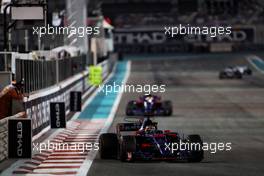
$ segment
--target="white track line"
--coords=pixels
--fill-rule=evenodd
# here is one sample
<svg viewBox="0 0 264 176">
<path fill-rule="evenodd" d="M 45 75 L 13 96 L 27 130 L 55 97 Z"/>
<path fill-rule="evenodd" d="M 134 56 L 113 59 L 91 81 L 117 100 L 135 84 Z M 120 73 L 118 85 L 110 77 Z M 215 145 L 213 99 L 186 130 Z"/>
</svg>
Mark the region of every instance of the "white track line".
<svg viewBox="0 0 264 176">
<path fill-rule="evenodd" d="M 264 62 L 262 59 L 255 55 L 250 55 L 252 56 L 248 56 L 247 59 L 250 64 L 257 70 L 261 73 L 264 74 L 264 71 L 260 69 L 253 63 L 251 59 L 255 59 L 261 61 L 259 62 Z"/>
<path fill-rule="evenodd" d="M 104 133 L 107 132 L 111 125 L 115 116 L 116 112 L 120 102 L 121 98 L 123 94 L 123 92 L 120 92 L 117 96 L 117 97 L 109 115 L 106 122 L 105 123 L 104 127 L 101 129 L 100 133 Z M 80 176 L 87 175 L 90 169 L 94 159 L 96 157 L 97 151 L 94 151 L 89 154 L 80 168 L 77 174 L 77 176 Z M 126 83 L 130 75 L 131 65 L 131 61 L 128 61 L 127 64 L 126 74 L 123 81 L 123 84 L 127 84 Z"/>
<path fill-rule="evenodd" d="M 111 125 L 121 99 L 123 93 L 121 91 L 117 96 L 115 102 L 107 119 L 102 129 L 99 129 L 100 133 L 105 132 L 108 130 Z M 97 153 L 97 151 L 92 151 L 94 152 L 89 152 L 89 153 L 85 158 L 85 159 L 80 168 L 78 168 L 78 172 L 77 175 L 86 175 L 88 172 Z M 25 160 L 21 159 L 23 160 L 19 160 L 11 165 L 11 166 L 0 174 L 6 174 L 8 175 L 18 168 L 19 166 L 23 166 L 25 165 L 25 161 L 31 161 L 29 160 Z M 49 161 L 56 162 L 68 161 L 70 160 L 66 160 L 71 157 L 69 156 L 62 157 L 66 159 L 63 160 L 56 160 L 56 157 L 50 156 L 50 157 L 46 159 L 40 164 L 45 164 L 49 165 L 50 164 L 44 162 L 51 162 Z M 83 108 L 87 107 L 94 98 L 97 95 L 98 91 L 95 91 L 87 100 L 83 105 Z M 124 78 L 123 83 L 124 84 L 126 83 L 130 73 L 131 62 L 127 62 L 127 67 L 126 74 Z M 67 126 L 69 127 L 73 125 L 73 121 L 71 120 L 77 119 L 80 114 L 80 111 L 79 113 L 75 113 L 75 114 L 72 119 L 67 122 Z M 44 172 L 52 170 L 54 169 L 36 169 L 33 171 L 39 172 L 43 172 L 43 174 L 38 173 L 37 175 L 51 175 Z M 114 75 L 115 69 L 114 67 L 114 70 L 107 78 L 104 82 L 104 84 Z M 59 135 L 57 134 L 63 130 L 56 130 L 51 136 L 54 136 Z M 93 134 L 95 133 L 87 134 L 82 134 L 78 133 L 77 135 L 92 135 L 97 136 L 100 134 Z M 22 175 L 34 175 L 34 173 L 30 174 L 19 174 Z M 63 169 L 58 169 L 55 171 L 63 171 Z M 46 129 L 42 131 L 45 132 L 49 130 L 50 129 Z M 48 137 L 50 138 L 43 141 L 46 141 L 52 138 Z M 70 170 L 74 170 L 76 169 L 70 168 Z M 78 161 L 83 161 L 83 158 Z M 95 120 L 93 121 L 97 122 L 99 120 Z M 74 134 L 68 134 L 71 135 L 76 135 Z M 79 160 L 75 160 L 73 161 L 77 161 Z M 94 120 L 89 121 L 91 122 Z"/>
<path fill-rule="evenodd" d="M 95 90 L 92 94 L 86 101 L 82 106 L 82 109 L 85 109 L 92 101 L 98 93 L 97 89 L 96 92 Z M 116 66 L 115 66 L 112 72 L 103 83 L 104 84 L 106 84 L 113 76 L 115 72 Z M 74 120 L 78 118 L 81 113 L 82 112 L 76 112 L 72 118 L 70 119 L 73 120 Z"/>
</svg>

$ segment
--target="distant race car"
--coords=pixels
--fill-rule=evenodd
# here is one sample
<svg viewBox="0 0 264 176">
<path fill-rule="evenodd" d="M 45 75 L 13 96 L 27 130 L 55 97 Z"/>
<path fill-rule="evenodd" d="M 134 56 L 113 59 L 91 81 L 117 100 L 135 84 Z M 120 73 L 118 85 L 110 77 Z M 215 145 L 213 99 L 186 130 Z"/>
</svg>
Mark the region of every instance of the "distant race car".
<svg viewBox="0 0 264 176">
<path fill-rule="evenodd" d="M 229 66 L 230 67 L 226 67 L 224 70 L 220 71 L 219 76 L 220 79 L 228 78 L 232 79 L 237 78 L 235 79 L 240 79 L 245 75 L 252 75 L 252 70 L 247 66 Z"/>
<path fill-rule="evenodd" d="M 142 161 L 150 161 L 154 160 L 169 161 L 177 161 L 200 162 L 204 159 L 204 152 L 202 148 L 203 141 L 200 136 L 196 134 L 183 137 L 176 132 L 172 132 L 168 130 L 157 130 L 157 122 L 151 122 L 151 124 L 141 123 L 121 123 L 116 125 L 117 133 L 105 133 L 100 135 L 99 142 L 99 150 L 101 159 L 119 159 L 123 162 Z M 185 148 L 179 148 L 180 145 L 185 146 Z"/>
<path fill-rule="evenodd" d="M 136 100 L 129 101 L 126 107 L 126 115 L 129 116 L 152 116 L 156 115 L 161 116 L 168 116 L 172 115 L 173 111 L 172 102 L 170 101 L 161 101 L 161 98 L 157 96 L 149 94 L 147 94 L 145 95 L 138 98 L 140 99 Z"/>
<path fill-rule="evenodd" d="M 227 78 L 232 79 L 242 79 L 243 74 L 236 68 L 232 67 L 228 67 L 224 69 L 225 70 L 220 71 L 219 75 L 219 79 L 223 79 Z"/>
</svg>

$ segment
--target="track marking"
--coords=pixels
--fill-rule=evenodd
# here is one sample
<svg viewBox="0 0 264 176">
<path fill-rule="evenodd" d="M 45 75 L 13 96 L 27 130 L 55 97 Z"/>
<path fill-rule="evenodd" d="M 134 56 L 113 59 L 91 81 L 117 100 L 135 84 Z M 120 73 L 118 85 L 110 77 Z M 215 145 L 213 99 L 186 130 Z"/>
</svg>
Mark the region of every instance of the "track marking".
<svg viewBox="0 0 264 176">
<path fill-rule="evenodd" d="M 22 163 L 21 162 L 17 163 L 15 168 L 9 169 L 2 174 L 10 175 L 14 174 L 33 175 L 68 175 L 68 174 L 72 175 L 76 175 L 79 169 L 82 165 L 87 156 L 90 157 L 89 153 L 92 153 L 91 150 L 85 150 L 84 152 L 68 150 L 59 151 L 52 149 L 54 150 L 36 154 L 34 155 L 32 160 Z M 96 126 L 99 132 L 104 124 L 104 121 L 93 121 L 95 122 L 87 121 L 82 121 L 74 120 L 76 121 L 71 121 L 68 127 L 73 131 L 80 129 L 84 129 L 88 126 Z M 92 135 L 88 134 L 91 138 L 91 139 L 86 137 L 82 138 L 82 142 L 88 142 L 92 139 L 92 141 L 96 142 L 98 138 L 99 133 Z M 67 135 L 69 136 L 65 136 L 65 139 L 57 142 L 67 142 L 71 143 L 76 141 L 71 137 L 71 133 Z M 77 132 L 77 135 L 81 134 L 82 137 L 85 132 Z M 69 129 L 64 129 L 65 132 Z M 56 135 L 59 136 L 60 134 Z M 94 136 L 97 135 L 97 137 Z"/>
<path fill-rule="evenodd" d="M 264 65 L 264 61 L 262 59 L 255 55 L 251 55 L 253 56 L 248 56 L 247 59 L 250 64 L 257 70 L 263 74 L 264 74 L 264 70 L 260 69 L 252 60 L 253 59 L 255 59 L 263 63 Z"/>
<path fill-rule="evenodd" d="M 104 127 L 101 129 L 100 134 L 103 133 L 107 132 L 110 127 L 112 123 L 118 107 L 120 103 L 123 92 L 120 92 L 117 96 L 113 106 L 109 115 L 106 122 L 105 123 Z M 88 155 L 83 164 L 79 170 L 77 174 L 77 176 L 80 176 L 87 175 L 92 165 L 93 161 L 97 154 L 97 151 L 89 153 L 91 156 Z M 122 82 L 124 84 L 126 84 L 128 79 L 130 75 L 131 67 L 131 61 L 128 61 L 127 63 L 126 70 L 126 74 Z"/>
<path fill-rule="evenodd" d="M 33 158 L 30 160 L 19 160 L 12 165 L 1 174 L 8 175 L 18 174 L 29 175 L 86 175 L 88 172 L 97 153 L 97 150 L 85 151 L 83 153 L 79 153 L 80 151 L 74 152 L 70 150 L 66 150 L 62 151 L 53 150 L 51 151 L 43 151 L 43 153 L 39 153 L 33 154 Z M 110 113 L 105 119 L 89 119 L 71 120 L 67 122 L 67 129 L 60 129 L 56 131 L 50 136 L 54 136 L 52 138 L 46 139 L 43 142 L 51 141 L 60 143 L 63 142 L 69 143 L 74 142 L 95 142 L 98 140 L 99 134 L 108 130 L 112 123 L 123 93 L 119 92 L 116 96 L 116 98 L 112 107 Z M 121 81 L 124 85 L 127 81 L 130 73 L 130 62 L 126 62 L 126 70 L 125 75 Z M 95 91 L 94 96 L 89 98 L 84 107 L 87 107 L 90 102 L 91 102 L 98 92 L 99 91 Z M 113 75 L 108 77 L 108 81 Z M 76 115 L 77 117 L 80 113 Z"/>
<path fill-rule="evenodd" d="M 82 110 L 84 110 L 92 101 L 96 96 L 98 93 L 98 92 L 96 89 L 92 94 L 85 102 L 82 106 Z M 116 68 L 116 66 L 115 66 L 112 72 L 107 78 L 107 79 L 104 80 L 103 84 L 106 84 L 113 76 L 115 72 Z M 73 120 L 78 118 L 81 113 L 82 112 L 76 112 L 72 118 L 71 119 Z"/>
</svg>

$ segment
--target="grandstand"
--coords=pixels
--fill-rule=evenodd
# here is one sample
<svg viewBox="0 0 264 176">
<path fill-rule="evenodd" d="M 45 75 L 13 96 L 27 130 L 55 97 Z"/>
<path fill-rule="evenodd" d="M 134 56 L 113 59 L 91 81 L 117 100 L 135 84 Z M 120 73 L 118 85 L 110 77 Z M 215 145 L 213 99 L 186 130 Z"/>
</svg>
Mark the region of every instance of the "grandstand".
<svg viewBox="0 0 264 176">
<path fill-rule="evenodd" d="M 260 0 L 140 0 L 101 0 L 100 2 L 96 1 L 91 1 L 88 7 L 93 9 L 92 11 L 103 14 L 106 18 L 110 20 L 115 29 L 115 43 L 117 51 L 127 53 L 169 52 L 191 52 L 198 51 L 207 52 L 211 50 L 215 44 L 221 43 L 222 47 L 231 51 L 237 51 L 258 50 L 263 48 L 264 25 L 264 2 Z M 178 24 L 196 26 L 232 26 L 233 31 L 231 35 L 225 39 L 220 38 L 212 39 L 205 36 L 200 37 L 196 35 L 193 39 L 189 40 L 193 36 L 179 36 L 173 39 L 162 37 L 163 32 L 165 26 L 177 26 Z M 142 42 L 142 37 L 148 38 Z M 160 38 L 154 38 L 157 36 L 161 36 Z"/>
<path fill-rule="evenodd" d="M 121 28 L 128 27 L 150 25 L 179 24 L 177 23 L 186 24 L 204 24 L 204 23 L 213 25 L 222 24 L 262 24 L 264 20 L 263 14 L 264 6 L 263 2 L 259 0 L 193 0 L 183 0 L 163 1 L 153 0 L 149 1 L 147 0 L 143 1 L 129 0 L 114 0 L 110 1 L 104 1 L 101 7 L 102 13 L 112 19 L 114 25 Z"/>
</svg>

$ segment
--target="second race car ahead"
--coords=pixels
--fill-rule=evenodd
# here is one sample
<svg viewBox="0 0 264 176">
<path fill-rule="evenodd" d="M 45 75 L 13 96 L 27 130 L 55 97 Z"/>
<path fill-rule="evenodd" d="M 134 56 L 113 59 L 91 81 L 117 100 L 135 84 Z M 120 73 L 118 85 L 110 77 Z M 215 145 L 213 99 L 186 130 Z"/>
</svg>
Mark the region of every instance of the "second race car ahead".
<svg viewBox="0 0 264 176">
<path fill-rule="evenodd" d="M 139 123 L 123 123 L 117 124 L 117 133 L 105 133 L 100 135 L 99 142 L 99 147 L 100 155 L 101 159 L 119 159 L 124 162 L 139 161 L 139 160 L 148 161 L 152 160 L 173 161 L 179 161 L 198 162 L 202 161 L 204 157 L 203 144 L 201 137 L 199 135 L 195 134 L 184 137 L 178 133 L 167 130 L 162 131 L 157 129 L 157 123 L 154 123 L 148 119 L 143 122 L 143 124 Z"/>
<path fill-rule="evenodd" d="M 230 67 L 226 67 L 224 70 L 220 71 L 219 75 L 219 79 L 229 78 L 230 79 L 240 79 L 245 75 L 252 75 L 252 70 L 247 66 L 228 66 Z"/>
<path fill-rule="evenodd" d="M 172 115 L 173 110 L 172 103 L 171 101 L 161 101 L 161 98 L 157 96 L 149 94 L 147 94 L 145 95 L 138 98 L 140 99 L 136 100 L 133 100 L 128 102 L 126 109 L 126 115 L 129 116 L 152 116 L 156 115 L 161 116 L 168 116 Z"/>
</svg>

